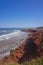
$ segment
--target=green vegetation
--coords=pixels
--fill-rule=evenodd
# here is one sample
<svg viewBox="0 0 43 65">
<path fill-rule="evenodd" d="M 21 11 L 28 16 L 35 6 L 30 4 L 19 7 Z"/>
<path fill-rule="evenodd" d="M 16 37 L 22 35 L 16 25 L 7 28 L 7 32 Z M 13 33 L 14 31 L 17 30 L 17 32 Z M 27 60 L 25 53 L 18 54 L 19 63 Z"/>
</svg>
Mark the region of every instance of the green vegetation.
<svg viewBox="0 0 43 65">
<path fill-rule="evenodd" d="M 17 63 L 9 62 L 11 63 L 4 63 L 4 65 L 20 65 Z"/>
<path fill-rule="evenodd" d="M 35 29 L 43 30 L 43 27 L 38 27 Z"/>
<path fill-rule="evenodd" d="M 13 63 L 14 62 L 8 63 L 3 64 L 6 65 L 43 65 L 43 57 L 37 59 L 33 59 L 30 61 L 25 62 L 21 64 Z"/>
</svg>

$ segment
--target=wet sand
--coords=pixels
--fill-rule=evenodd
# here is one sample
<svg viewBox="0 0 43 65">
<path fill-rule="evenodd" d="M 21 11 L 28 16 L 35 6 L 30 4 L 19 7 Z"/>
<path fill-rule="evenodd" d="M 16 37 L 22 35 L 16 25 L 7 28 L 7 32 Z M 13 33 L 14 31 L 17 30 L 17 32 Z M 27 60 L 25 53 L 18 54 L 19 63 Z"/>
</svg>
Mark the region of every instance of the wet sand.
<svg viewBox="0 0 43 65">
<path fill-rule="evenodd" d="M 14 50 L 20 45 L 22 40 L 25 38 L 26 38 L 27 34 L 28 33 L 24 33 L 20 35 L 6 40 L 0 41 L 0 60 L 4 57 L 10 54 L 10 50 L 14 49 Z"/>
</svg>

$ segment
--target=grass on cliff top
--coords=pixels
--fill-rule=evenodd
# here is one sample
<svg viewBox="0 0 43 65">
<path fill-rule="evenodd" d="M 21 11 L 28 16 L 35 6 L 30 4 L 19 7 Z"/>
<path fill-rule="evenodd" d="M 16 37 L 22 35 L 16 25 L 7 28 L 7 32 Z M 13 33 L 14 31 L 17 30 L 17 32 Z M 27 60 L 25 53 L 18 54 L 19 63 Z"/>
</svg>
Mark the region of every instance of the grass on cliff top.
<svg viewBox="0 0 43 65">
<path fill-rule="evenodd" d="M 17 63 L 9 62 L 11 63 L 6 63 L 3 65 L 20 65 Z"/>
<path fill-rule="evenodd" d="M 25 62 L 21 64 L 10 62 L 12 63 L 6 63 L 2 65 L 43 65 L 43 57 L 40 58 L 36 59 L 33 59 L 30 61 Z"/>
</svg>

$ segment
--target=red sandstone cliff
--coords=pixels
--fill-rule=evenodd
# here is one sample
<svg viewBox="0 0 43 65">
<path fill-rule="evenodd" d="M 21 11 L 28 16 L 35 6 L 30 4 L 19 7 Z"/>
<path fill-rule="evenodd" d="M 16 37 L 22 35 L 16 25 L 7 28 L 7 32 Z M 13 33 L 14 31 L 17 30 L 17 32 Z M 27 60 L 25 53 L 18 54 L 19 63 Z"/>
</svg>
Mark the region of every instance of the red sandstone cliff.
<svg viewBox="0 0 43 65">
<path fill-rule="evenodd" d="M 28 60 L 36 57 L 41 56 L 43 55 L 43 30 L 40 31 L 40 30 L 34 32 L 33 30 L 32 32 L 29 37 L 29 34 L 28 37 L 24 40 L 20 43 L 22 43 L 17 49 L 13 50 L 10 51 L 10 55 L 8 56 L 7 56 L 1 60 L 2 63 L 6 62 L 10 62 L 21 63 Z"/>
</svg>

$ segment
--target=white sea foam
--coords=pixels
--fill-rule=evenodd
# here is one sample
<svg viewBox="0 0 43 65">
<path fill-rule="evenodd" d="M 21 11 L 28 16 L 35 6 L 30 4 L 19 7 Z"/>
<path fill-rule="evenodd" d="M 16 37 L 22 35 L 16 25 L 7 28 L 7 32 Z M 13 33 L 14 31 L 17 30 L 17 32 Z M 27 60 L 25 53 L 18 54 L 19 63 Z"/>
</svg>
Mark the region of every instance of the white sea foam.
<svg viewBox="0 0 43 65">
<path fill-rule="evenodd" d="M 24 32 L 17 30 L 15 30 L 15 31 L 9 34 L 1 35 L 0 38 L 0 60 L 4 57 L 10 54 L 10 50 L 14 49 L 14 50 L 21 44 L 23 44 L 21 42 L 24 38 L 28 36 L 29 35 L 26 35 L 31 33 Z M 2 41 L 3 40 L 5 41 Z"/>
<path fill-rule="evenodd" d="M 9 39 L 13 37 L 17 37 L 19 35 L 25 33 L 18 30 L 15 30 L 14 32 L 7 34 L 1 35 L 0 37 L 0 41 Z"/>
<path fill-rule="evenodd" d="M 1 35 L 0 37 L 0 41 L 11 38 L 12 37 L 16 36 L 22 32 L 20 31 L 14 31 L 14 32 L 7 34 Z"/>
</svg>

